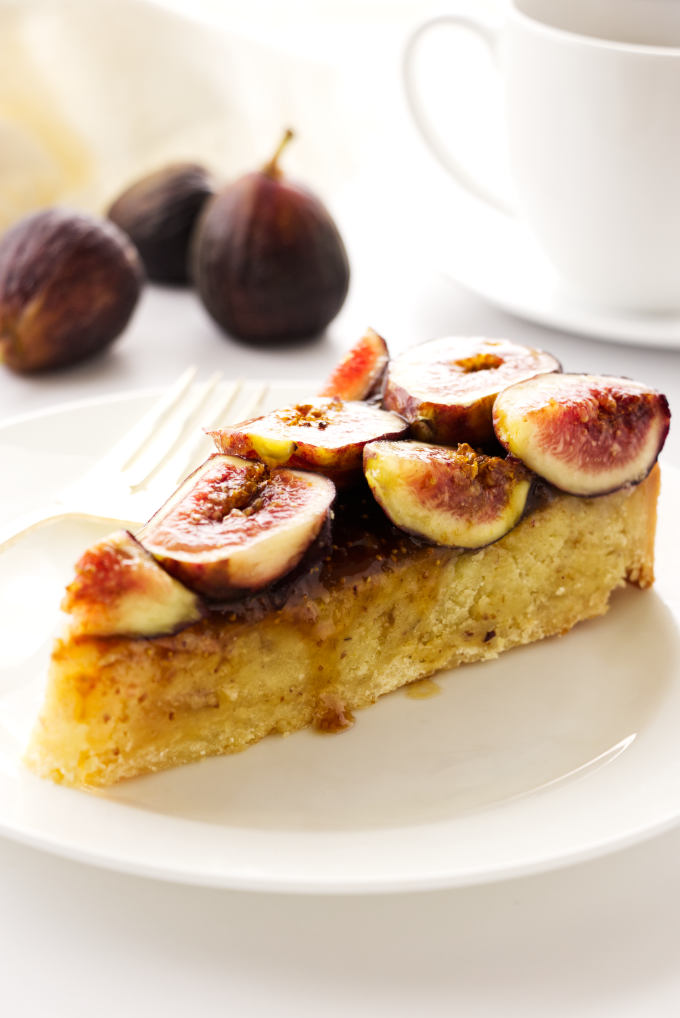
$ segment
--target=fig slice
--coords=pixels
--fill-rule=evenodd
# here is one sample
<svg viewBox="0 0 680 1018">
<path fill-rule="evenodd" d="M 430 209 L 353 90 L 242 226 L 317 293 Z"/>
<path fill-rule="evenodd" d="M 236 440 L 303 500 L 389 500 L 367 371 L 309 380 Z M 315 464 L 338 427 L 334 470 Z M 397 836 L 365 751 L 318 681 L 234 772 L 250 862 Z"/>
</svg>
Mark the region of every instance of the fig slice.
<svg viewBox="0 0 680 1018">
<path fill-rule="evenodd" d="M 89 548 L 77 562 L 75 578 L 67 588 L 61 607 L 72 616 L 72 631 L 74 635 L 123 636 L 153 636 L 173 633 L 199 620 L 202 614 L 199 598 L 166 572 L 128 531 L 117 531 Z"/>
<path fill-rule="evenodd" d="M 414 347 L 392 359 L 387 369 L 382 406 L 401 415 L 411 426 L 411 435 L 421 440 L 453 446 L 461 442 L 484 446 L 493 443 L 492 407 L 496 395 L 509 385 L 540 373 L 561 371 L 560 363 L 550 354 L 504 340 L 469 337 L 443 337 Z"/>
<path fill-rule="evenodd" d="M 542 375 L 514 385 L 498 395 L 493 408 L 494 427 L 500 442 L 535 472 L 563 491 L 584 496 L 603 494 L 643 480 L 654 465 L 669 430 L 670 412 L 665 396 L 641 383 L 617 377 L 577 374 Z"/>
<path fill-rule="evenodd" d="M 348 352 L 335 368 L 320 391 L 321 396 L 334 396 L 346 400 L 364 400 L 379 392 L 389 359 L 388 347 L 383 337 L 369 327 L 360 339 Z"/>
<path fill-rule="evenodd" d="M 531 487 L 532 475 L 522 463 L 513 457 L 502 458 L 478 453 L 465 443 L 453 448 L 412 441 L 377 441 L 364 448 L 364 472 L 375 499 L 396 526 L 435 544 L 471 549 L 485 546 L 501 538 L 517 524 L 524 512 Z"/>
<path fill-rule="evenodd" d="M 229 427 L 209 432 L 220 452 L 259 459 L 271 466 L 287 466 L 315 471 L 326 475 L 340 485 L 348 484 L 361 476 L 363 447 L 367 442 L 382 438 L 397 438 L 406 432 L 407 425 L 400 417 L 364 402 L 352 401 L 345 402 L 336 398 L 316 397 L 305 403 L 273 411 L 266 415 Z"/>
<path fill-rule="evenodd" d="M 173 575 L 193 590 L 209 598 L 224 600 L 262 589 L 293 569 L 320 532 L 335 496 L 335 487 L 331 481 L 319 475 L 284 469 L 269 470 L 266 464 L 215 453 L 191 475 L 141 530 L 138 537 L 148 551 Z"/>
</svg>

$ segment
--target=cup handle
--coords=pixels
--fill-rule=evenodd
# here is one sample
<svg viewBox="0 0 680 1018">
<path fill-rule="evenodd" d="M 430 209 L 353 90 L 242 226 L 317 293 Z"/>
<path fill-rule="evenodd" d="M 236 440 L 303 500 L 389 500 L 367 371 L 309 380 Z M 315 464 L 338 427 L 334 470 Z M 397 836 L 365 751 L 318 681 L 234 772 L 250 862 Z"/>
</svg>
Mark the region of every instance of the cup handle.
<svg viewBox="0 0 680 1018">
<path fill-rule="evenodd" d="M 508 200 L 480 183 L 473 172 L 442 143 L 441 136 L 431 125 L 424 108 L 414 69 L 416 53 L 425 35 L 446 25 L 453 25 L 472 32 L 483 41 L 497 65 L 499 36 L 498 28 L 472 17 L 450 13 L 435 16 L 420 24 L 409 37 L 403 55 L 403 82 L 408 105 L 413 119 L 425 143 L 447 172 L 451 174 L 462 187 L 474 196 L 501 213 L 514 217 L 516 213 Z"/>
</svg>

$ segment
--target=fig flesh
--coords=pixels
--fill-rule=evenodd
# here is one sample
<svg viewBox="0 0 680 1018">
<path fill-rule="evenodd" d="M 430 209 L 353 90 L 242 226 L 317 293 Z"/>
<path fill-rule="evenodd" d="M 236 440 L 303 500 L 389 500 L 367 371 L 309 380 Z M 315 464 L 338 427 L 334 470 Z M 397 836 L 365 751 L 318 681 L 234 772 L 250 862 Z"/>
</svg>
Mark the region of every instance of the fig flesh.
<svg viewBox="0 0 680 1018">
<path fill-rule="evenodd" d="M 269 343 L 310 338 L 320 334 L 341 309 L 349 287 L 349 262 L 342 238 L 328 210 L 316 196 L 302 186 L 283 179 L 277 160 L 281 149 L 292 134 L 288 131 L 278 152 L 263 169 L 240 178 L 212 197 L 199 221 L 192 244 L 191 273 L 196 289 L 209 314 L 226 333 L 245 342 Z"/>
<path fill-rule="evenodd" d="M 396 526 L 435 544 L 471 549 L 485 546 L 501 538 L 518 523 L 525 509 L 531 486 L 531 473 L 518 459 L 483 455 L 464 443 L 455 448 L 436 446 L 415 441 L 392 442 L 378 441 L 367 445 L 364 450 L 364 472 L 375 499 Z"/>
<path fill-rule="evenodd" d="M 189 282 L 187 263 L 190 241 L 198 217 L 206 202 L 215 193 L 215 185 L 209 172 L 203 166 L 193 163 L 178 163 L 166 167 L 138 180 L 119 195 L 107 212 L 108 217 L 130 237 L 138 251 L 149 279 L 161 283 L 180 285 Z"/>
<path fill-rule="evenodd" d="M 346 400 L 365 400 L 380 392 L 383 379 L 389 360 L 389 354 L 386 342 L 376 331 L 369 327 L 364 334 L 335 368 L 319 393 L 322 396 L 333 396 Z"/>
<path fill-rule="evenodd" d="M 275 410 L 266 415 L 229 427 L 209 432 L 218 450 L 225 453 L 259 459 L 271 466 L 287 466 L 316 471 L 333 479 L 336 484 L 345 485 L 361 477 L 362 451 L 365 443 L 381 438 L 397 438 L 406 433 L 407 425 L 399 417 L 364 402 L 345 402 L 336 398 L 316 397 L 307 403 Z"/>
<path fill-rule="evenodd" d="M 540 376 L 512 386 L 497 396 L 493 411 L 495 431 L 502 445 L 555 487 L 572 494 L 588 496 L 608 493 L 625 485 L 637 483 L 646 477 L 658 457 L 669 429 L 670 413 L 666 397 L 641 383 L 617 377 L 574 374 L 557 374 Z"/>
<path fill-rule="evenodd" d="M 507 341 L 472 337 L 444 337 L 417 346 L 392 359 L 388 366 L 383 397 L 383 406 L 400 414 L 410 423 L 412 436 L 424 441 L 448 445 L 467 442 L 474 446 L 487 446 L 493 443 L 492 406 L 498 392 L 513 383 L 540 373 L 560 371 L 560 364 L 552 355 Z"/>
<path fill-rule="evenodd" d="M 67 589 L 61 608 L 72 616 L 73 635 L 122 636 L 140 637 L 173 633 L 199 620 L 202 614 L 198 597 L 168 574 L 129 532 L 119 530 L 91 547 L 81 557 L 76 566 L 76 576 Z"/>
<path fill-rule="evenodd" d="M 191 589 L 211 599 L 225 600 L 262 589 L 293 569 L 320 532 L 335 496 L 335 488 L 331 481 L 318 475 L 285 469 L 269 470 L 264 464 L 215 453 L 186 480 L 169 500 L 142 529 L 138 536 L 146 549 L 173 575 Z"/>
<path fill-rule="evenodd" d="M 62 209 L 49 209 L 26 217 L 13 226 L 0 240 L 0 360 L 13 370 L 26 373 L 60 367 L 86 358 L 107 346 L 124 331 L 139 298 L 143 276 L 140 259 L 130 239 L 111 222 Z"/>
</svg>

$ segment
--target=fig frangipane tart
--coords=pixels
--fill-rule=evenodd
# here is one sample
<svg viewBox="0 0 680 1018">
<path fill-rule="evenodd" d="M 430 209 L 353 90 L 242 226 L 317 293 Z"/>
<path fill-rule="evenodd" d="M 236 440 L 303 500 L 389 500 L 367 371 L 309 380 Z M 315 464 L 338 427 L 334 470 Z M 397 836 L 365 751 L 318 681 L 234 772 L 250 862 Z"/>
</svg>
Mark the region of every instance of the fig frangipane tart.
<svg viewBox="0 0 680 1018">
<path fill-rule="evenodd" d="M 509 648 L 566 632 L 578 621 L 606 612 L 611 591 L 628 581 L 644 588 L 652 583 L 659 468 L 654 464 L 668 429 L 669 413 L 664 396 L 628 380 L 558 373 L 558 364 L 546 354 L 515 347 L 523 365 L 512 375 L 513 344 L 482 340 L 449 339 L 417 348 L 421 364 L 435 363 L 436 387 L 416 377 L 397 417 L 390 409 L 395 375 L 402 394 L 409 378 L 396 357 L 381 385 L 383 411 L 370 402 L 345 402 L 332 394 L 213 434 L 218 450 L 137 535 L 117 533 L 84 552 L 64 601 L 71 623 L 54 648 L 45 702 L 26 755 L 36 773 L 73 786 L 96 786 L 243 748 L 271 733 L 288 733 L 311 724 L 334 731 L 351 724 L 353 712 L 392 690 L 445 668 L 491 658 Z M 504 448 L 478 448 L 485 414 Z"/>
</svg>

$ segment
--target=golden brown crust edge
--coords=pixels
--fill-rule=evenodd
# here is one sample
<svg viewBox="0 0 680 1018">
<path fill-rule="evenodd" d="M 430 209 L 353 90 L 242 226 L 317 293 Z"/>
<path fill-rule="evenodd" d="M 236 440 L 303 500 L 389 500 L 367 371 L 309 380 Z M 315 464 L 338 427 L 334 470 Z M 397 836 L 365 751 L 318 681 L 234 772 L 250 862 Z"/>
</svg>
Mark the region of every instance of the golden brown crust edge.
<svg viewBox="0 0 680 1018">
<path fill-rule="evenodd" d="M 512 647 L 566 632 L 577 622 L 606 612 L 611 591 L 628 580 L 643 588 L 653 583 L 654 549 L 659 466 L 637 487 L 592 499 L 556 496 L 494 545 L 469 554 L 427 547 L 395 567 L 335 589 L 330 596 L 289 605 L 255 622 L 231 622 L 223 618 L 205 620 L 174 636 L 149 639 L 66 637 L 55 645 L 44 706 L 25 759 L 36 773 L 76 787 L 106 786 L 126 778 L 219 754 L 238 751 L 272 732 L 290 732 L 311 724 L 331 699 L 351 711 L 368 705 L 385 693 L 444 668 L 491 658 Z"/>
</svg>

